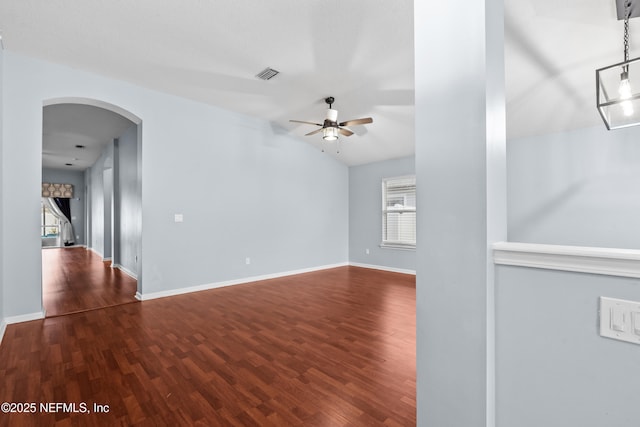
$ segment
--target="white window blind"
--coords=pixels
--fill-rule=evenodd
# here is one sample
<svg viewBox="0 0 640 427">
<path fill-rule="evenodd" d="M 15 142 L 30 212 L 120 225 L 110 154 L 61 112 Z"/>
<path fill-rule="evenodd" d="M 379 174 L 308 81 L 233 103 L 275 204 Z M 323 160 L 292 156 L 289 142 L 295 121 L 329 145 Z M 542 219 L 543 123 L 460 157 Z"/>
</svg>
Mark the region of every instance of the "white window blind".
<svg viewBox="0 0 640 427">
<path fill-rule="evenodd" d="M 404 176 L 383 179 L 382 184 L 382 247 L 410 248 L 415 248 L 416 244 L 416 185 L 415 176 Z"/>
</svg>

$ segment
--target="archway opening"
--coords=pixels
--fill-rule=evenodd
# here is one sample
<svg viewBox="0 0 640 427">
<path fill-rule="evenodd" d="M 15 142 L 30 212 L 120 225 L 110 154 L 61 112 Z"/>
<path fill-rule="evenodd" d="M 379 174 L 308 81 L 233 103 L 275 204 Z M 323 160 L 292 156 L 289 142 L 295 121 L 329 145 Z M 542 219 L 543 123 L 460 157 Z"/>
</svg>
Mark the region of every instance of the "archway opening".
<svg viewBox="0 0 640 427">
<path fill-rule="evenodd" d="M 140 291 L 142 278 L 141 263 L 142 216 L 141 187 L 142 120 L 125 109 L 99 100 L 84 98 L 56 98 L 43 102 L 42 174 L 43 183 L 61 185 L 72 190 L 65 200 L 68 206 L 67 215 L 60 215 L 59 235 L 53 248 L 45 246 L 51 244 L 51 236 L 43 237 L 42 264 L 42 290 L 43 306 L 48 317 L 83 311 L 137 301 L 135 294 Z M 53 227 L 41 229 L 56 231 Z M 51 195 L 43 191 L 42 197 Z"/>
</svg>

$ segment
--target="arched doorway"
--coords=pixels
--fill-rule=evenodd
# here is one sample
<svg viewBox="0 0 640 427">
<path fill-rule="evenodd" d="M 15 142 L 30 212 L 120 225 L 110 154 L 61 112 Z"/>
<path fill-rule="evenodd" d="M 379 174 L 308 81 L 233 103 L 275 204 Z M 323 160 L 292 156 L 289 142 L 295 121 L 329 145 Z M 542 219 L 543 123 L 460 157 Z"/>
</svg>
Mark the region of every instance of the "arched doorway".
<svg viewBox="0 0 640 427">
<path fill-rule="evenodd" d="M 72 184 L 75 190 L 69 201 L 70 208 L 69 221 L 74 229 L 71 245 L 65 238 L 65 246 L 52 249 L 42 249 L 42 284 L 43 306 L 48 317 L 136 301 L 135 294 L 140 289 L 141 275 L 141 152 L 142 148 L 141 133 L 142 122 L 139 117 L 115 105 L 89 98 L 56 98 L 43 102 L 43 182 L 55 181 L 59 184 Z"/>
</svg>

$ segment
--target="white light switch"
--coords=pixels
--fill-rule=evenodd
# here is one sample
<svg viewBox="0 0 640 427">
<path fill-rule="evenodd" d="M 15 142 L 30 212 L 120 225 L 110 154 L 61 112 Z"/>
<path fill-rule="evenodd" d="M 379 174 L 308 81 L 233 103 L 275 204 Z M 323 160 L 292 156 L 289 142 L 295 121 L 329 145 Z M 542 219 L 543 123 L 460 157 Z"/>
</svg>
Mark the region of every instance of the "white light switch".
<svg viewBox="0 0 640 427">
<path fill-rule="evenodd" d="M 632 323 L 633 333 L 636 335 L 640 336 L 640 312 L 633 312 L 631 313 Z"/>
<path fill-rule="evenodd" d="M 174 222 L 179 223 L 183 222 L 183 214 L 175 214 L 174 217 Z"/>
<path fill-rule="evenodd" d="M 631 301 L 604 297 L 600 297 L 600 336 L 611 338 L 618 340 L 640 344 L 640 302 Z"/>
<path fill-rule="evenodd" d="M 610 308 L 610 326 L 612 330 L 621 332 L 625 330 L 625 312 L 623 307 L 619 305 L 614 305 L 616 306 Z"/>
</svg>

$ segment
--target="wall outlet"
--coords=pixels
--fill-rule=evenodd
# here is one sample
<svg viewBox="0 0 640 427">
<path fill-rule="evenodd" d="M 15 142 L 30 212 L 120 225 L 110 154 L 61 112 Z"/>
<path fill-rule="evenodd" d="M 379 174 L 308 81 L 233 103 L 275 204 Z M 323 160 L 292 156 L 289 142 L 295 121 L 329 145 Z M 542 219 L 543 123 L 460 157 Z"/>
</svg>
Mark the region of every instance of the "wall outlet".
<svg viewBox="0 0 640 427">
<path fill-rule="evenodd" d="M 174 214 L 174 222 L 178 223 L 182 223 L 184 219 L 183 216 L 183 214 Z"/>
<path fill-rule="evenodd" d="M 250 265 L 251 262 L 250 257 L 246 257 L 245 261 L 246 265 Z"/>
<path fill-rule="evenodd" d="M 365 254 L 368 255 L 370 254 L 370 252 L 369 248 L 366 248 L 365 250 Z"/>
</svg>

